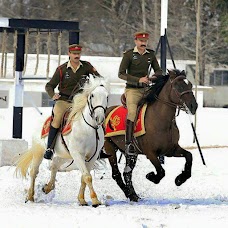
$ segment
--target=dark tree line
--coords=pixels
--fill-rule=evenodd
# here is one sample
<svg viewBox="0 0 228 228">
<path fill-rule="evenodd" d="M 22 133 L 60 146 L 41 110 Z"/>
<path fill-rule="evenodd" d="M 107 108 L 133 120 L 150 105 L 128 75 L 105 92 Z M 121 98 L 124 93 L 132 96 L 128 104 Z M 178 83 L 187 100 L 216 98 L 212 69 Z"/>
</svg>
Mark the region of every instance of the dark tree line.
<svg viewBox="0 0 228 228">
<path fill-rule="evenodd" d="M 121 56 L 123 51 L 133 46 L 133 32 L 144 29 L 151 33 L 150 47 L 155 49 L 158 43 L 160 35 L 160 0 L 82 0 L 44 0 L 40 1 L 36 0 L 0 0 L 0 17 L 19 18 L 61 20 L 66 20 L 79 21 L 81 30 L 80 35 L 80 42 L 84 47 L 84 55 L 91 55 L 116 56 Z M 200 68 L 201 74 L 204 74 L 206 64 L 211 63 L 215 65 L 228 64 L 228 0 L 201 0 L 201 16 L 200 14 L 201 38 L 200 57 L 201 61 Z M 169 1 L 168 20 L 168 26 L 167 33 L 170 45 L 175 59 L 195 59 L 196 47 L 196 6 L 197 0 L 174 0 Z M 51 38 L 52 42 L 52 53 L 56 54 L 58 50 L 57 44 L 58 34 L 52 34 Z M 40 38 L 41 43 L 40 48 L 40 53 L 46 53 L 46 46 L 47 38 L 45 33 Z M 65 51 L 67 46 L 68 41 L 67 34 L 63 34 L 62 43 L 62 50 Z M 29 36 L 32 44 L 36 41 L 37 34 L 33 33 Z M 29 49 L 30 53 L 36 53 L 35 45 L 31 45 Z"/>
</svg>

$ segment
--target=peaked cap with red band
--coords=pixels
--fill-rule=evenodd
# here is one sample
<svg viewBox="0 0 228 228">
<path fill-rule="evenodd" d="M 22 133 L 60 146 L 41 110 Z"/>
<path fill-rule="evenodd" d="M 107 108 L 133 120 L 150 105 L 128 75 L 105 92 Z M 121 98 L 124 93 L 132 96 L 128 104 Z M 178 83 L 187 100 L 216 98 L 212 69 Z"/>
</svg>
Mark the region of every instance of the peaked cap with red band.
<svg viewBox="0 0 228 228">
<path fill-rule="evenodd" d="M 77 44 L 73 44 L 68 47 L 69 51 L 69 52 L 74 53 L 81 53 L 82 49 L 82 46 Z"/>
<path fill-rule="evenodd" d="M 148 40 L 149 38 L 149 33 L 145 32 L 137 32 L 134 34 L 134 38 L 137 39 L 141 39 Z"/>
</svg>

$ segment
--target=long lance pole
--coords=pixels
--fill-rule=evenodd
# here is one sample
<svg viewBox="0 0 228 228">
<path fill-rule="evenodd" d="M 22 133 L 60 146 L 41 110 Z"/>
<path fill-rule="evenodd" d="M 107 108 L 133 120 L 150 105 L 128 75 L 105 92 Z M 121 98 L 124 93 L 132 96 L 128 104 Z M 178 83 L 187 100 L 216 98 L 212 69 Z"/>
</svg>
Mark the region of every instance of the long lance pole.
<svg viewBox="0 0 228 228">
<path fill-rule="evenodd" d="M 194 137 L 196 141 L 199 152 L 202 160 L 203 165 L 207 166 L 206 165 L 206 164 L 203 156 L 199 142 L 197 137 L 193 122 L 191 116 L 189 108 L 188 108 L 186 104 L 185 107 L 187 114 L 188 114 L 191 125 L 193 131 Z"/>
</svg>

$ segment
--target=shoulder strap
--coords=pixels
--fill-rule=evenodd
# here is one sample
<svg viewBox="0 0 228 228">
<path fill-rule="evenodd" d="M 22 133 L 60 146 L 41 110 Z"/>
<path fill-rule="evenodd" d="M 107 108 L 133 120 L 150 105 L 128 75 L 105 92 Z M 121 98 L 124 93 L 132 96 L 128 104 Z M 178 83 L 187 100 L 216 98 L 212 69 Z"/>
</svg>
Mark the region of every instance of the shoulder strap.
<svg viewBox="0 0 228 228">
<path fill-rule="evenodd" d="M 62 69 L 67 63 L 67 62 L 63 64 L 58 67 L 58 68 L 60 75 L 60 80 L 59 85 L 61 89 L 62 86 L 63 74 Z"/>
</svg>

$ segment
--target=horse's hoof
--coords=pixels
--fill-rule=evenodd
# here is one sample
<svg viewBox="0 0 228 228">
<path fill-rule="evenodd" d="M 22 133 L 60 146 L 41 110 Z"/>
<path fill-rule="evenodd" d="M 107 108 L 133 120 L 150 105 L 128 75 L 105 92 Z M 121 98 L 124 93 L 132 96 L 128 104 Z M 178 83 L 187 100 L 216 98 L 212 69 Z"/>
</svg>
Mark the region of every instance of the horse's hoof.
<svg viewBox="0 0 228 228">
<path fill-rule="evenodd" d="M 158 184 L 160 181 L 157 177 L 154 172 L 151 172 L 147 174 L 146 177 L 149 181 L 151 181 L 156 184 Z"/>
<path fill-rule="evenodd" d="M 47 194 L 51 191 L 46 191 L 45 187 L 47 187 L 47 183 L 46 185 L 42 187 L 42 191 L 46 194 Z"/>
<path fill-rule="evenodd" d="M 184 182 L 187 182 L 185 181 L 191 177 L 191 175 L 187 175 L 186 173 L 182 172 L 182 174 L 178 175 L 175 180 L 175 184 L 178 186 L 182 185 Z"/>
<path fill-rule="evenodd" d="M 80 207 L 81 206 L 88 206 L 87 200 L 86 202 L 84 198 L 82 199 L 78 199 Z"/>
<path fill-rule="evenodd" d="M 50 193 L 53 189 L 48 189 L 48 185 L 46 184 L 42 187 L 42 191 L 46 194 Z"/>
<path fill-rule="evenodd" d="M 96 208 L 102 204 L 93 204 L 92 207 Z"/>
<path fill-rule="evenodd" d="M 83 203 L 85 204 L 78 204 L 81 206 L 88 206 L 88 203 Z"/>
<path fill-rule="evenodd" d="M 130 195 L 129 198 L 131 202 L 138 202 L 141 198 L 136 194 L 132 195 Z"/>
<path fill-rule="evenodd" d="M 27 198 L 25 199 L 25 203 L 30 202 L 28 201 L 33 202 L 34 202 L 34 198 L 33 197 L 29 199 L 30 198 Z"/>
<path fill-rule="evenodd" d="M 178 178 L 178 176 L 175 180 L 176 187 L 177 186 L 179 186 L 184 183 L 181 179 L 182 178 Z"/>
</svg>

